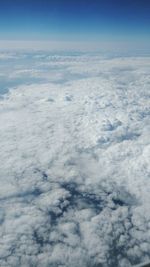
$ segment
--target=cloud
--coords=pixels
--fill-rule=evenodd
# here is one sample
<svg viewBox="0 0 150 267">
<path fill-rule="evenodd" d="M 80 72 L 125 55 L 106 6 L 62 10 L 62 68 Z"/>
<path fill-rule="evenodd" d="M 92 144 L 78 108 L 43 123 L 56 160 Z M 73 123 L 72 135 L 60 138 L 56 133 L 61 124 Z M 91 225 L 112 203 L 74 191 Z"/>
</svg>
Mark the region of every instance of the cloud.
<svg viewBox="0 0 150 267">
<path fill-rule="evenodd" d="M 39 84 L 21 85 L 4 96 L 0 104 L 0 140 L 1 144 L 0 157 L 1 164 L 0 169 L 0 265 L 6 267 L 29 266 L 74 266 L 109 267 L 118 266 L 123 267 L 146 261 L 150 258 L 150 217 L 149 208 L 150 202 L 149 159 L 149 85 L 150 79 L 149 72 L 150 66 L 148 58 L 128 58 L 100 59 L 100 57 L 85 55 L 72 58 L 60 57 L 58 63 L 67 64 L 67 70 L 71 73 L 81 74 L 80 78 L 70 75 L 64 83 L 47 82 Z M 62 66 L 61 70 L 56 69 L 55 73 L 62 75 L 65 71 Z M 52 58 L 46 56 L 46 63 L 53 63 Z M 39 68 L 43 71 L 45 61 L 43 59 Z"/>
</svg>

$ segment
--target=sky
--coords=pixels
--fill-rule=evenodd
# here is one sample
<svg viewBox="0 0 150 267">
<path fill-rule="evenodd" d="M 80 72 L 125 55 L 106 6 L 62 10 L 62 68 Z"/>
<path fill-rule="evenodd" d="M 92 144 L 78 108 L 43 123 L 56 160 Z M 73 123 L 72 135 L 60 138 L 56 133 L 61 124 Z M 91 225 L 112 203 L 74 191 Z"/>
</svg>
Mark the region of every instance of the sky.
<svg viewBox="0 0 150 267">
<path fill-rule="evenodd" d="M 124 42 L 147 43 L 150 39 L 150 0 L 136 0 L 132 1 L 126 0 L 118 1 L 120 0 L 69 0 L 1 0 L 0 3 L 0 40 L 35 41 L 41 42 L 45 41 L 74 42 L 104 42 L 102 43 Z"/>
</svg>

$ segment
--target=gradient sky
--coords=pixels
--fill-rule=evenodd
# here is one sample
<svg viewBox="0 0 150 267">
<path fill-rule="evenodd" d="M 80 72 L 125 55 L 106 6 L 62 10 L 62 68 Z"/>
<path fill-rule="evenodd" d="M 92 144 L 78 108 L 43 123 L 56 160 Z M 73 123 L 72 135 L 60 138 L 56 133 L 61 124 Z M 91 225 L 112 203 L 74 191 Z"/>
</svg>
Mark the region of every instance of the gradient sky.
<svg viewBox="0 0 150 267">
<path fill-rule="evenodd" d="M 42 40 L 81 41 L 121 41 L 119 40 L 128 41 L 136 40 L 146 42 L 150 40 L 150 0 L 0 0 L 0 40 L 37 40 L 44 41 Z"/>
</svg>

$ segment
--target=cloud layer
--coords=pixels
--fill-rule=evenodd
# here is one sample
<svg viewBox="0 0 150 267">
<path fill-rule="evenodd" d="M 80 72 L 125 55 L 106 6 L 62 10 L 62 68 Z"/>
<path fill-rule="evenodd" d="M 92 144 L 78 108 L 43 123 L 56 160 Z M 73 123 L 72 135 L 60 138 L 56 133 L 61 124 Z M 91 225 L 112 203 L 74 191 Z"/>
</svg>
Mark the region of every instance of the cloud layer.
<svg viewBox="0 0 150 267">
<path fill-rule="evenodd" d="M 148 160 L 150 156 L 149 131 L 149 110 L 150 64 L 148 58 L 115 58 L 103 59 L 97 56 L 41 56 L 30 74 L 34 76 L 38 68 L 39 77 L 55 74 L 56 79 L 39 84 L 21 85 L 4 96 L 0 103 L 0 160 L 1 164 L 0 171 L 0 266 L 7 267 L 27 266 L 60 267 L 81 267 L 124 267 L 148 260 L 150 256 L 150 169 Z M 10 75 L 24 75 L 25 70 L 19 69 Z"/>
</svg>

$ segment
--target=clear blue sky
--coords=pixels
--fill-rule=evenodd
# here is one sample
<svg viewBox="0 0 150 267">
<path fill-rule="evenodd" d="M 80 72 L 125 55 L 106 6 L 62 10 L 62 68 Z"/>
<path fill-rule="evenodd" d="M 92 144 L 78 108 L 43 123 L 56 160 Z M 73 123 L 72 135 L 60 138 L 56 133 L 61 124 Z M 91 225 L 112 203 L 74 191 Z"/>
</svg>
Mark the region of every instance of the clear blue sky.
<svg viewBox="0 0 150 267">
<path fill-rule="evenodd" d="M 67 40 L 86 41 L 91 40 L 96 41 L 131 40 L 135 40 L 139 41 L 144 40 L 146 42 L 150 40 L 150 0 L 0 0 L 0 40 Z"/>
</svg>

